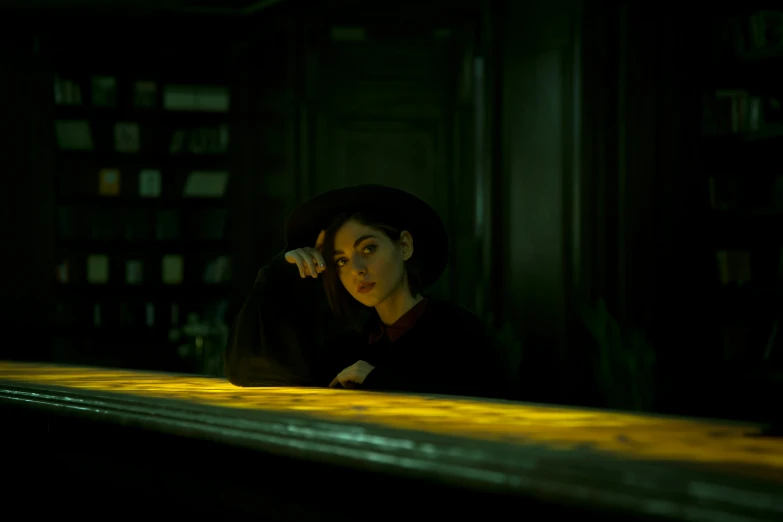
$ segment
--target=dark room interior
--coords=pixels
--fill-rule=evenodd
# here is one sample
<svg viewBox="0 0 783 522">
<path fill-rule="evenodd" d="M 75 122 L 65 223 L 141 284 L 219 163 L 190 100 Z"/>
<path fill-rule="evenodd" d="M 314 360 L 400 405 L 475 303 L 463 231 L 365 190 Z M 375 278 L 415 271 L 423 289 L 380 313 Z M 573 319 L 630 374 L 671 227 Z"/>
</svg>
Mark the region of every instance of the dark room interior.
<svg viewBox="0 0 783 522">
<path fill-rule="evenodd" d="M 783 316 L 783 9 L 761 5 L 689 7 L 620 1 L 408 0 L 11 0 L 0 5 L 0 109 L 6 168 L 0 202 L 5 249 L 0 354 L 0 401 L 11 441 L 47 470 L 12 467 L 27 482 L 81 476 L 69 488 L 19 487 L 17 491 L 79 513 L 79 490 L 109 504 L 158 505 L 176 515 L 265 514 L 269 520 L 328 520 L 366 514 L 344 512 L 323 486 L 331 477 L 362 495 L 361 506 L 390 501 L 378 492 L 393 488 L 432 516 L 531 510 L 541 520 L 602 510 L 604 519 L 783 520 Z M 264 267 L 291 248 L 285 233 L 289 216 L 315 195 L 369 183 L 408 191 L 435 210 L 448 234 L 448 263 L 424 297 L 468 310 L 495 340 L 508 390 L 499 403 L 476 398 L 475 406 L 427 406 L 461 393 L 403 395 L 308 389 L 295 396 L 282 388 L 233 386 L 226 381 L 229 346 Z M 602 415 L 559 435 L 533 435 L 515 426 L 528 406 Z M 304 500 L 270 478 L 240 479 L 251 464 L 309 477 L 299 487 Z M 634 439 L 617 462 L 586 449 L 612 430 L 614 440 Z M 555 439 L 572 447 L 545 457 L 519 443 L 556 447 Z M 159 483 L 179 486 L 139 486 L 140 477 L 164 466 Z M 726 495 L 693 492 L 719 475 Z M 370 435 L 415 443 L 411 448 L 369 441 Z M 275 447 L 279 429 L 304 442 Z M 678 420 L 722 424 L 692 431 Z M 143 440 L 120 456 L 116 444 Z M 212 385 L 225 404 L 206 398 Z M 629 486 L 628 473 L 650 482 Z M 443 422 L 413 420 L 429 412 Z M 639 426 L 614 415 L 647 419 Z M 740 437 L 711 445 L 709 437 Z M 388 514 L 412 516 L 399 505 Z M 70 411 L 75 400 L 90 414 Z"/>
</svg>

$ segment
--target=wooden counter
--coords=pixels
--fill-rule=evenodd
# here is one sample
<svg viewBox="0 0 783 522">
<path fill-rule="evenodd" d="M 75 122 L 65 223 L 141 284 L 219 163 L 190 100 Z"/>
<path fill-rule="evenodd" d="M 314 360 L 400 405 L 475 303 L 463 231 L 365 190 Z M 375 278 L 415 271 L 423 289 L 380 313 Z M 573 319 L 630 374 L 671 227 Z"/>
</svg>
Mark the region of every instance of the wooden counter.
<svg viewBox="0 0 783 522">
<path fill-rule="evenodd" d="M 0 404 L 129 426 L 344 467 L 430 481 L 463 489 L 542 499 L 592 509 L 681 520 L 728 521 L 783 520 L 783 437 L 766 436 L 763 426 L 517 403 L 309 388 L 237 388 L 224 380 L 192 376 L 104 369 L 0 362 Z"/>
</svg>

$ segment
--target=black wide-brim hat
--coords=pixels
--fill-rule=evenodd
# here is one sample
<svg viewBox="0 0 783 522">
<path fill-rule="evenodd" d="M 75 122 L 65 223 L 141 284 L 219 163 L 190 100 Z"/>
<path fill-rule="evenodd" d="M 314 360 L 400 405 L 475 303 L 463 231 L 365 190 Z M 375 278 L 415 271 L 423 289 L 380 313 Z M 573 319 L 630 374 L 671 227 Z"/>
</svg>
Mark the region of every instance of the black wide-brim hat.
<svg viewBox="0 0 783 522">
<path fill-rule="evenodd" d="M 343 213 L 367 211 L 392 216 L 389 224 L 411 232 L 414 244 L 414 255 L 417 259 L 422 284 L 425 288 L 436 282 L 446 267 L 449 257 L 449 243 L 446 228 L 435 210 L 422 200 L 403 190 L 381 185 L 359 185 L 334 190 L 320 194 L 303 203 L 294 211 L 286 222 L 285 235 L 287 250 L 309 246 L 313 246 L 320 232 L 328 227 L 336 216 Z"/>
</svg>

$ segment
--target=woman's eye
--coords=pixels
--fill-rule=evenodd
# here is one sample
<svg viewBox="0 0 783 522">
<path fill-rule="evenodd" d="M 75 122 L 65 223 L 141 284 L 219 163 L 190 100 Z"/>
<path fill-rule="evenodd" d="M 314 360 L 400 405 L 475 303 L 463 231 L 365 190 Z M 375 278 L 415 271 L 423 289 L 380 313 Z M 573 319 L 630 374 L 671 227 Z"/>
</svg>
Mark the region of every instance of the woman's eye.
<svg viewBox="0 0 783 522">
<path fill-rule="evenodd" d="M 373 253 L 376 249 L 377 248 L 376 245 L 367 245 L 363 250 L 365 254 L 369 254 Z"/>
<path fill-rule="evenodd" d="M 342 259 L 338 259 L 336 262 L 337 267 L 342 267 L 345 265 L 346 261 L 347 260 L 340 258 Z"/>
</svg>

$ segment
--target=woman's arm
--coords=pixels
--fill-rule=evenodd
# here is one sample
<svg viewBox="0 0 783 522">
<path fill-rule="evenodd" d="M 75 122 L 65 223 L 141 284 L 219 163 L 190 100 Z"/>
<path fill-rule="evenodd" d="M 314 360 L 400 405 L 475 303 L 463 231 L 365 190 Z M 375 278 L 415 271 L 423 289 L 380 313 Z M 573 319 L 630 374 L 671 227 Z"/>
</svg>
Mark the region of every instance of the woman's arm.
<svg viewBox="0 0 783 522">
<path fill-rule="evenodd" d="M 319 315 L 323 314 L 325 297 L 320 281 L 300 277 L 296 266 L 287 264 L 282 253 L 260 270 L 253 288 L 235 319 L 228 337 L 224 354 L 225 377 L 233 384 L 239 386 L 309 386 L 314 384 L 312 373 L 313 350 L 320 342 Z"/>
<path fill-rule="evenodd" d="M 432 322 L 414 345 L 408 347 L 404 354 L 369 372 L 361 385 L 363 389 L 371 390 L 453 395 L 505 399 L 511 399 L 510 372 L 505 361 L 506 350 L 499 341 L 477 317 L 464 310 L 452 308 Z"/>
</svg>

